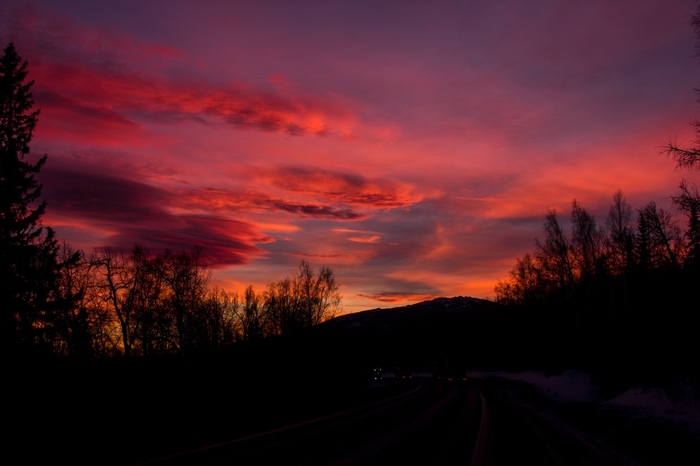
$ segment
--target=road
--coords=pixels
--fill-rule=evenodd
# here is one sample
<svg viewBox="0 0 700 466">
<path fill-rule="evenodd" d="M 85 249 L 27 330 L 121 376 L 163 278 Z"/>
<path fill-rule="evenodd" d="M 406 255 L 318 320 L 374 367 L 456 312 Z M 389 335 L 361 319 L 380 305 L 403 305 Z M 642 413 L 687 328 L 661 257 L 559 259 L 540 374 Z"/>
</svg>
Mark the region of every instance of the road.
<svg viewBox="0 0 700 466">
<path fill-rule="evenodd" d="M 141 463 L 137 466 L 227 465 L 255 465 L 278 464 L 303 465 L 347 465 L 402 464 L 496 466 L 528 463 L 542 465 L 582 465 L 632 464 L 599 449 L 541 418 L 530 416 L 516 406 L 510 405 L 496 393 L 475 382 L 425 379 L 409 381 L 404 392 L 348 410 L 200 448 L 164 456 Z"/>
<path fill-rule="evenodd" d="M 352 409 L 288 426 L 144 462 L 139 465 L 214 465 L 233 464 L 242 465 L 265 464 L 327 465 L 382 464 L 402 462 L 409 464 L 470 464 L 482 421 L 482 396 L 472 384 L 426 379 L 412 382 L 406 392 Z"/>
</svg>

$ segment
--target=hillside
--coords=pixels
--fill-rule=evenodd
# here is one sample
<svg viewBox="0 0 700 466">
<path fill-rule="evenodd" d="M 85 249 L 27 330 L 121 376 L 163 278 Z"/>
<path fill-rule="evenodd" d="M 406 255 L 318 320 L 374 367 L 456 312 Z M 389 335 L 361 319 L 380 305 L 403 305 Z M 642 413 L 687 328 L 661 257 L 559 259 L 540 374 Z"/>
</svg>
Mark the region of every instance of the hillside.
<svg viewBox="0 0 700 466">
<path fill-rule="evenodd" d="M 346 367 L 394 366 L 436 371 L 460 376 L 467 370 L 533 370 L 557 373 L 567 370 L 582 370 L 590 373 L 605 391 L 613 395 L 631 386 L 643 384 L 664 385 L 680 378 L 697 378 L 697 371 L 692 363 L 691 339 L 687 335 L 689 329 L 676 329 L 659 322 L 653 325 L 620 327 L 603 321 L 573 327 L 564 317 L 567 311 L 563 308 L 557 315 L 501 305 L 489 301 L 467 297 L 435 299 L 412 305 L 388 309 L 376 309 L 337 317 L 286 340 L 292 348 L 298 346 L 312 352 L 312 348 L 323 348 L 323 358 Z"/>
</svg>

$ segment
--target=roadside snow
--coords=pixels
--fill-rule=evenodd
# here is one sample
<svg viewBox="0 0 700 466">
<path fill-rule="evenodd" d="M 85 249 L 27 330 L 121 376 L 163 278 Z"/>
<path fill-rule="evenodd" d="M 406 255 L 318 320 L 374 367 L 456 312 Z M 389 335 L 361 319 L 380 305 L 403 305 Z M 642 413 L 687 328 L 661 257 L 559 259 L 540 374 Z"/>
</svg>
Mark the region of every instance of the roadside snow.
<svg viewBox="0 0 700 466">
<path fill-rule="evenodd" d="M 638 387 L 631 389 L 603 404 L 613 406 L 634 407 L 642 410 L 651 416 L 669 420 L 683 425 L 700 435 L 700 400 L 696 389 L 686 382 L 682 381 L 667 389 Z"/>
<path fill-rule="evenodd" d="M 548 375 L 537 372 L 488 372 L 475 371 L 467 373 L 467 377 L 484 378 L 495 376 L 532 385 L 536 387 L 554 401 L 565 403 L 579 402 L 593 403 L 605 408 L 630 408 L 645 416 L 673 422 L 700 435 L 700 387 L 695 387 L 687 381 L 680 381 L 664 389 L 641 387 L 632 388 L 613 398 L 606 400 L 600 398 L 589 374 L 579 371 L 567 371 L 559 375 Z"/>
</svg>

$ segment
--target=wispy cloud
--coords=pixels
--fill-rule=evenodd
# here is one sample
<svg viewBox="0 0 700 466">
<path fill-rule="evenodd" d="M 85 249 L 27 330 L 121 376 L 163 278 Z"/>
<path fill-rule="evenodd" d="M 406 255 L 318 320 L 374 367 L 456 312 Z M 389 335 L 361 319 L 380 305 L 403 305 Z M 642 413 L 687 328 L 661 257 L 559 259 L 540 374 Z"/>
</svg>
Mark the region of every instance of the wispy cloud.
<svg viewBox="0 0 700 466">
<path fill-rule="evenodd" d="M 109 70 L 91 68 L 79 63 L 43 62 L 33 69 L 45 92 L 37 94 L 37 105 L 45 107 L 49 111 L 58 111 L 101 125 L 107 125 L 116 121 L 122 124 L 136 125 L 145 120 L 163 123 L 176 123 L 184 119 L 206 124 L 226 124 L 239 129 L 250 129 L 296 136 L 310 135 L 345 134 L 350 131 L 348 123 L 352 118 L 350 111 L 339 107 L 332 102 L 324 102 L 317 98 L 301 96 L 284 96 L 252 89 L 248 85 L 234 84 L 223 87 L 201 80 L 180 81 L 123 69 L 118 72 Z"/>
<path fill-rule="evenodd" d="M 371 299 L 371 300 L 386 304 L 400 305 L 409 302 L 419 302 L 437 297 L 431 293 L 426 294 L 405 292 L 399 293 L 385 292 L 385 293 L 369 295 L 362 294 L 358 294 L 358 297 Z"/>
<path fill-rule="evenodd" d="M 183 66 L 186 54 L 182 50 L 158 44 L 137 42 L 130 36 L 103 29 L 89 28 L 60 15 L 47 16 L 30 7 L 19 7 L 4 13 L 1 23 L 12 25 L 10 35 L 21 44 L 23 53 L 32 60 L 32 73 L 39 85 L 36 97 L 37 105 L 45 108 L 46 118 L 59 121 L 67 119 L 90 122 L 82 127 L 88 137 L 93 125 L 118 131 L 115 125 L 138 125 L 138 121 L 176 122 L 183 119 L 212 124 L 226 124 L 239 129 L 248 129 L 299 136 L 336 134 L 346 136 L 351 133 L 356 117 L 352 111 L 331 98 L 289 92 L 289 86 L 284 93 L 257 88 L 254 84 L 230 81 L 224 85 L 200 76 L 180 77 L 172 71 Z"/>
<path fill-rule="evenodd" d="M 372 178 L 356 173 L 348 171 L 334 171 L 319 167 L 310 167 L 288 166 L 265 171 L 256 176 L 256 180 L 284 190 L 290 192 L 311 195 L 342 203 L 359 207 L 386 209 L 406 207 L 422 200 L 424 196 L 419 188 L 387 178 Z"/>
<path fill-rule="evenodd" d="M 376 235 L 372 235 L 374 236 L 353 237 L 349 237 L 348 240 L 353 242 L 362 243 L 376 243 L 380 241 L 381 237 L 382 236 Z"/>
</svg>

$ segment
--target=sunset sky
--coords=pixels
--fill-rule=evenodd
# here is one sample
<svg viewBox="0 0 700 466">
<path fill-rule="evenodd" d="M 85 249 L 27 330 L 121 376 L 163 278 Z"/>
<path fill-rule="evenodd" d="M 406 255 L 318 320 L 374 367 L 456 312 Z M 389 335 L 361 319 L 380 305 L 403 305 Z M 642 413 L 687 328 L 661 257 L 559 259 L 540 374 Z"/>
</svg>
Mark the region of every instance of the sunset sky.
<svg viewBox="0 0 700 466">
<path fill-rule="evenodd" d="M 660 148 L 670 140 L 692 145 L 700 79 L 690 19 L 698 5 L 692 0 L 317 1 L 123 0 L 117 2 L 4 0 L 0 6 L 0 46 L 12 43 L 28 63 L 39 120 L 31 146 L 34 157 L 49 154 L 40 176 L 48 209 L 43 222 L 56 230 L 59 238 L 89 254 L 105 244 L 128 251 L 137 242 L 154 251 L 202 246 L 213 271 L 212 284 L 241 292 L 248 284 L 262 291 L 267 283 L 292 275 L 303 258 L 316 268 L 329 265 L 341 286 L 344 312 L 401 305 L 440 296 L 468 296 L 493 299 L 495 282 L 507 276 L 517 257 L 533 250 L 549 208 L 556 208 L 566 222 L 574 198 L 603 224 L 613 194 L 619 187 L 635 209 L 652 200 L 666 209 L 682 178 L 698 183 L 700 172 L 678 171 Z"/>
</svg>

